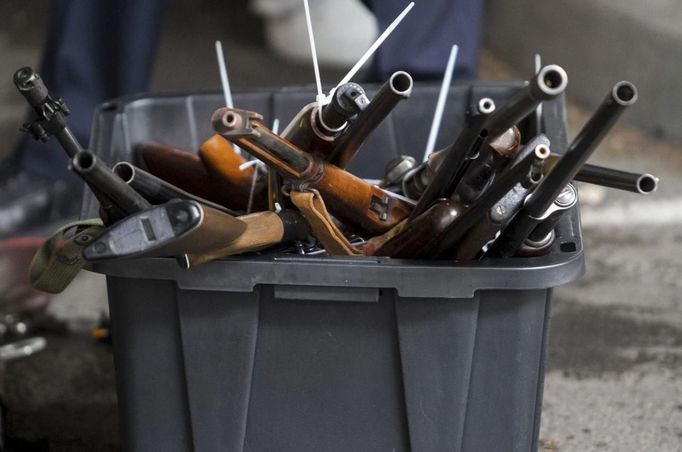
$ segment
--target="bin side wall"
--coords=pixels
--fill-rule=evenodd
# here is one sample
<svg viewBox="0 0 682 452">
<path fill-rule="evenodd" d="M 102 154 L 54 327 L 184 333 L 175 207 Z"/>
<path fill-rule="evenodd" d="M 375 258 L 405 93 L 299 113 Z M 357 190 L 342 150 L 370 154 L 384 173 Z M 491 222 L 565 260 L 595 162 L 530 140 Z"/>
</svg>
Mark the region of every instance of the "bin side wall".
<svg viewBox="0 0 682 452">
<path fill-rule="evenodd" d="M 544 359 L 545 325 L 550 291 L 481 291 L 472 299 L 412 299 L 399 297 L 393 289 L 382 290 L 378 302 L 363 302 L 276 299 L 274 286 L 263 286 L 248 294 L 176 289 L 175 282 L 108 277 L 122 433 L 128 450 L 213 451 L 279 450 L 286 451 L 326 450 L 467 451 L 503 450 L 530 451 L 536 442 Z"/>
</svg>

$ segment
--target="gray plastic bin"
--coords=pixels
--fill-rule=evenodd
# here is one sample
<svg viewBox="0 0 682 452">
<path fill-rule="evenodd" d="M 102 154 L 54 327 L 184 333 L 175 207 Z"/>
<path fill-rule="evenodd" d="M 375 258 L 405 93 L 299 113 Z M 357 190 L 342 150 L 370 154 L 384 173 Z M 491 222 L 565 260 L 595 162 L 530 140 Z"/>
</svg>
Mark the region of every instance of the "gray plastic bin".
<svg viewBox="0 0 682 452">
<path fill-rule="evenodd" d="M 246 256 L 220 260 L 183 272 L 172 259 L 150 259 L 102 263 L 95 270 L 107 275 L 123 445 L 130 451 L 237 451 L 242 452 L 371 451 L 443 452 L 448 451 L 536 451 L 549 323 L 551 288 L 578 279 L 585 270 L 577 209 L 559 223 L 557 244 L 550 256 L 454 265 L 448 262 L 279 255 Z M 121 99 L 105 105 L 97 112 L 91 148 L 108 163 L 130 158 L 132 145 L 150 139 L 194 150 L 212 134 L 208 120 L 223 98 L 218 94 Z M 385 160 L 400 153 L 421 155 L 437 94 L 437 86 L 416 87 L 413 93 L 375 133 L 353 163 L 351 170 L 364 177 L 380 177 Z M 453 87 L 449 102 L 439 146 L 453 140 L 462 123 L 465 107 L 471 100 L 486 95 L 501 103 L 518 84 L 486 84 Z M 273 93 L 246 93 L 236 96 L 236 105 L 286 121 L 314 95 L 312 89 L 290 89 Z M 556 150 L 562 151 L 567 143 L 563 100 L 545 105 L 545 126 Z M 84 215 L 93 216 L 96 212 L 91 196 L 85 198 Z"/>
</svg>

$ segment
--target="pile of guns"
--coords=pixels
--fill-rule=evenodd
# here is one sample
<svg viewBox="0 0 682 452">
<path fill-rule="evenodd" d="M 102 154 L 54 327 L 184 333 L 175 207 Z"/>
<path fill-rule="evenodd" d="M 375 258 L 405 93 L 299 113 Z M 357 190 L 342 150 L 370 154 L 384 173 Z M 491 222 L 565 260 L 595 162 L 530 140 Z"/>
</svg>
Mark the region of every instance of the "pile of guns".
<svg viewBox="0 0 682 452">
<path fill-rule="evenodd" d="M 351 82 L 338 86 L 324 102 L 318 101 L 305 105 L 280 135 L 267 127 L 259 113 L 233 108 L 219 108 L 210 119 L 215 133 L 195 153 L 156 143 L 141 143 L 136 150 L 137 162 L 118 162 L 112 169 L 79 144 L 65 123 L 68 110 L 63 101 L 51 96 L 38 74 L 28 67 L 15 72 L 14 83 L 38 116 L 23 128 L 42 141 L 54 135 L 71 159 L 70 168 L 84 180 L 99 202 L 104 232 L 83 249 L 83 257 L 88 261 L 140 257 L 175 257 L 184 268 L 222 257 L 266 250 L 279 253 L 386 256 L 395 258 L 448 259 L 463 262 L 492 257 L 535 256 L 550 253 L 555 241 L 554 226 L 578 202 L 574 180 L 647 194 L 656 188 L 657 179 L 651 175 L 630 173 L 584 164 L 623 111 L 637 100 L 636 86 L 624 81 L 617 83 L 568 148 L 556 153 L 546 135 L 522 136 L 522 122 L 533 115 L 540 104 L 563 94 L 568 78 L 561 66 L 547 65 L 500 107 L 489 98 L 477 99 L 467 112 L 466 123 L 454 142 L 419 164 L 411 157 L 400 157 L 388 163 L 384 179 L 375 185 L 344 170 L 367 138 L 400 102 L 410 97 L 413 81 L 407 72 L 395 72 L 370 101 L 362 86 Z M 257 160 L 249 164 L 247 154 Z"/>
</svg>

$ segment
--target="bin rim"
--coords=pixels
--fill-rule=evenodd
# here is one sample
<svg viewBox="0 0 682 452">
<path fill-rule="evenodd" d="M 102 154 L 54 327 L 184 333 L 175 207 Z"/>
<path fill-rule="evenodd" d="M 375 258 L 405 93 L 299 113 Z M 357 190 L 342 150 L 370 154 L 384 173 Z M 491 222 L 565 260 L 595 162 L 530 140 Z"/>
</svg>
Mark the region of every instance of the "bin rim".
<svg viewBox="0 0 682 452">
<path fill-rule="evenodd" d="M 380 257 L 302 256 L 286 254 L 272 254 L 257 256 L 240 256 L 221 259 L 186 270 L 180 268 L 173 258 L 152 258 L 109 261 L 94 264 L 91 270 L 108 276 L 146 280 L 173 280 L 180 289 L 234 292 L 252 292 L 260 285 L 318 287 L 395 289 L 401 298 L 441 298 L 446 299 L 471 298 L 480 290 L 541 290 L 553 288 L 579 279 L 585 271 L 583 250 L 567 253 L 558 251 L 543 257 L 500 259 L 489 259 L 473 263 L 460 264 L 447 261 L 432 261 L 397 259 Z"/>
</svg>

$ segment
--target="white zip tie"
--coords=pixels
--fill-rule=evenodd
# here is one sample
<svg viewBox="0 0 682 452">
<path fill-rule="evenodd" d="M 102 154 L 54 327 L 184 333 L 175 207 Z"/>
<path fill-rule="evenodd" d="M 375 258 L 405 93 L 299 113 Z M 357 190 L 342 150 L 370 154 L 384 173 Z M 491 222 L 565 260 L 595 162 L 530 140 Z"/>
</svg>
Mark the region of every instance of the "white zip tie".
<svg viewBox="0 0 682 452">
<path fill-rule="evenodd" d="M 219 68 L 221 81 L 225 102 L 226 107 L 230 108 L 234 107 L 230 85 L 225 61 L 223 49 L 221 41 L 217 40 L 215 43 L 215 47 Z"/>
<path fill-rule="evenodd" d="M 416 206 L 418 202 L 414 200 L 407 197 L 394 192 L 389 191 L 384 189 L 385 194 L 386 193 L 390 196 L 394 198 L 402 201 L 412 206 Z"/>
<path fill-rule="evenodd" d="M 542 133 L 542 124 L 543 106 L 542 102 L 538 104 L 535 112 L 536 126 L 536 133 Z M 540 54 L 536 54 L 534 59 L 535 65 L 535 73 L 538 74 L 542 68 L 542 60 Z"/>
<path fill-rule="evenodd" d="M 315 75 L 316 84 L 317 88 L 317 95 L 316 99 L 319 104 L 323 102 L 326 97 L 323 93 L 316 49 L 313 32 L 309 6 L 308 0 L 303 0 L 305 12 L 307 28 L 309 40 L 313 63 Z"/>
<path fill-rule="evenodd" d="M 458 52 L 458 46 L 453 44 L 449 57 L 442 82 L 436 107 L 427 142 L 424 154 L 423 161 L 426 162 L 428 158 L 434 151 L 438 135 L 441 127 L 444 110 L 456 63 Z"/>
<path fill-rule="evenodd" d="M 278 134 L 279 130 L 280 124 L 279 118 L 275 118 L 273 121 L 272 129 L 271 129 L 274 134 Z"/>
<path fill-rule="evenodd" d="M 256 166 L 264 165 L 262 164 L 264 163 L 257 159 L 252 159 L 254 160 L 250 160 L 240 165 L 238 169 L 243 170 L 252 166 Z"/>
<path fill-rule="evenodd" d="M 250 214 L 252 209 L 255 191 L 257 181 L 258 177 L 258 167 L 257 165 L 253 174 L 249 195 L 247 206 L 246 215 Z"/>
<path fill-rule="evenodd" d="M 372 56 L 381 45 L 401 22 L 414 6 L 415 2 L 410 2 L 408 5 L 377 39 L 353 67 L 349 72 L 337 85 L 335 89 L 344 84 L 349 82 L 355 75 Z"/>
<path fill-rule="evenodd" d="M 234 108 L 234 105 L 228 75 L 222 44 L 220 40 L 216 40 L 215 45 L 216 55 L 219 67 L 222 88 L 226 107 L 230 108 Z M 241 155 L 242 151 L 237 145 L 232 145 L 237 155 Z"/>
</svg>

